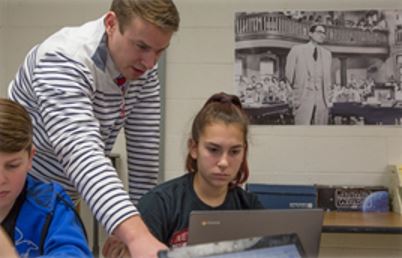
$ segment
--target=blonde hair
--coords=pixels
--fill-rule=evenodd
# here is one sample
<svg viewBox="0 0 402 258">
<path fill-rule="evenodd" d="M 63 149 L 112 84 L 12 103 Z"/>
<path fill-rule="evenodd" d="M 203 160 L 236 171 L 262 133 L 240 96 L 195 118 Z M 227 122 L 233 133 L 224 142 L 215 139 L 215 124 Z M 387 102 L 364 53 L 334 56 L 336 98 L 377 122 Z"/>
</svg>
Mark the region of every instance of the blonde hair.
<svg viewBox="0 0 402 258">
<path fill-rule="evenodd" d="M 17 152 L 21 151 L 25 149 L 29 151 L 31 150 L 32 146 L 33 129 L 31 119 L 28 113 L 25 108 L 21 105 L 8 99 L 0 98 L 0 152 L 10 153 Z"/>
<path fill-rule="evenodd" d="M 113 0 L 110 10 L 116 14 L 119 24 L 119 29 L 122 34 L 125 28 L 131 21 L 135 17 L 139 17 L 149 22 L 166 31 L 172 32 L 176 32 L 179 27 L 180 19 L 178 11 L 175 5 L 172 0 Z"/>
</svg>

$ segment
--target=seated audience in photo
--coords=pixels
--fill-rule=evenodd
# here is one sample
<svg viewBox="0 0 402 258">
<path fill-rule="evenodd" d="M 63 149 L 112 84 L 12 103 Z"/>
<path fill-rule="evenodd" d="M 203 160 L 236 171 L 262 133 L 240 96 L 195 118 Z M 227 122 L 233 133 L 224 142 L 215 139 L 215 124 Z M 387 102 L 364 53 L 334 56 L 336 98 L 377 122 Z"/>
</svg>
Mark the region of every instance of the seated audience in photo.
<svg viewBox="0 0 402 258">
<path fill-rule="evenodd" d="M 274 102 L 276 97 L 277 90 L 277 85 L 275 84 L 274 77 L 271 75 L 266 75 L 265 77 L 264 75 L 263 81 L 265 96 L 265 102 L 268 103 Z"/>
<path fill-rule="evenodd" d="M 27 174 L 32 166 L 32 160 L 35 153 L 35 149 L 32 143 L 33 131 L 31 120 L 26 110 L 21 105 L 6 99 L 0 99 L 0 219 L 1 225 L 19 256 L 24 257 L 50 256 L 55 257 L 92 257 L 87 241 L 84 229 L 79 217 L 76 213 L 72 202 L 61 186 L 56 183 L 44 183 L 37 180 Z"/>
<path fill-rule="evenodd" d="M 262 83 L 260 82 L 259 82 L 255 84 L 255 88 L 254 103 L 260 105 L 262 105 L 264 101 L 265 97 L 264 87 Z"/>
<path fill-rule="evenodd" d="M 375 86 L 375 82 L 373 78 L 369 77 L 365 80 L 363 92 L 364 96 L 363 94 L 365 100 L 367 100 L 368 97 L 373 94 L 373 89 Z"/>
<path fill-rule="evenodd" d="M 260 76 L 253 75 L 249 78 L 246 76 L 241 75 L 236 78 L 237 93 L 242 103 L 246 106 L 251 106 L 256 107 L 264 105 L 268 105 L 274 103 L 286 103 L 291 105 L 292 93 L 292 89 L 286 79 L 278 79 L 275 75 L 271 74 L 264 74 Z"/>
<path fill-rule="evenodd" d="M 219 93 L 210 97 L 194 119 L 190 137 L 188 141 L 188 152 L 185 166 L 187 173 L 181 176 L 165 182 L 157 186 L 141 198 L 138 207 L 141 215 L 147 225 L 156 238 L 170 247 L 185 246 L 187 241 L 190 212 L 194 210 L 228 210 L 251 209 L 263 209 L 255 194 L 247 192 L 240 187 L 248 180 L 249 172 L 247 162 L 248 138 L 248 119 L 237 96 Z M 110 253 L 119 254 L 121 246 L 115 243 L 115 248 L 109 248 Z"/>
<path fill-rule="evenodd" d="M 334 92 L 333 101 L 334 103 L 355 102 L 361 102 L 360 94 L 357 89 L 356 89 L 351 85 L 353 84 L 347 84 L 347 86 L 341 86 L 341 87 L 338 91 Z"/>
<path fill-rule="evenodd" d="M 248 84 L 245 90 L 244 100 L 243 103 L 247 105 L 250 105 L 255 104 L 256 95 L 256 91 L 254 87 L 250 84 Z"/>
<path fill-rule="evenodd" d="M 385 19 L 384 15 L 380 15 L 379 19 L 378 20 L 375 25 L 374 24 L 373 30 L 385 30 L 383 31 L 387 30 L 388 26 L 387 25 L 386 19 Z"/>
<path fill-rule="evenodd" d="M 249 84 L 246 77 L 242 75 L 239 75 L 238 80 L 236 82 L 238 87 L 237 88 L 237 93 L 243 103 L 245 101 L 246 91 L 247 88 Z"/>
<path fill-rule="evenodd" d="M 291 98 L 292 90 L 292 89 L 286 79 L 280 79 L 278 84 L 278 88 L 277 97 L 280 102 L 289 103 Z"/>
</svg>

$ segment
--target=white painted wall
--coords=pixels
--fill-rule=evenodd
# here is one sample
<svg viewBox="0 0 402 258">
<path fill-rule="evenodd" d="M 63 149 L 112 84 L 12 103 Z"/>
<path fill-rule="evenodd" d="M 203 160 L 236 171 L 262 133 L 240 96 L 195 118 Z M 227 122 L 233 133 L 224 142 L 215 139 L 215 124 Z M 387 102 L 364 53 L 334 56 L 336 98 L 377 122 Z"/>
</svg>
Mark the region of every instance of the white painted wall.
<svg viewBox="0 0 402 258">
<path fill-rule="evenodd" d="M 6 70 L 5 61 L 5 31 L 5 13 L 6 11 L 5 4 L 4 0 L 0 0 L 0 96 L 4 96 L 5 95 L 5 91 L 3 86 L 5 85 L 5 68 Z"/>
<path fill-rule="evenodd" d="M 0 0 L 0 41 L 0 58 L 1 77 L 0 96 L 5 96 L 9 81 L 13 78 L 19 66 L 22 62 L 26 54 L 32 47 L 63 26 L 69 26 L 78 25 L 88 20 L 96 18 L 105 12 L 108 8 L 110 4 L 110 0 Z"/>
<path fill-rule="evenodd" d="M 184 172 L 185 145 L 192 118 L 204 102 L 211 94 L 221 91 L 234 92 L 234 12 L 239 11 L 260 11 L 286 9 L 320 9 L 324 10 L 341 9 L 386 8 L 402 8 L 402 2 L 398 0 L 377 1 L 373 0 L 284 0 L 280 1 L 270 0 L 175 0 L 181 14 L 182 21 L 180 31 L 175 35 L 167 52 L 165 137 L 164 148 L 165 179 L 169 179 L 180 175 Z M 329 127 L 275 126 L 251 126 L 249 162 L 251 170 L 250 182 L 305 184 L 310 183 L 333 184 L 363 184 L 367 185 L 382 184 L 386 182 L 386 165 L 394 163 L 402 163 L 402 129 L 398 127 L 349 127 L 333 126 Z M 110 0 L 0 0 L 0 96 L 6 96 L 6 88 L 29 49 L 62 26 L 77 25 L 102 15 L 109 7 Z M 325 238 L 325 242 L 328 247 L 324 252 L 330 256 L 339 253 L 339 246 L 343 246 L 342 237 L 335 241 Z M 124 145 L 120 139 L 114 151 L 122 154 L 124 169 L 125 163 Z M 358 247 L 348 247 L 357 253 L 365 247 L 363 243 Z M 374 257 L 385 257 L 384 253 L 374 253 Z M 371 246 L 376 241 L 370 240 L 367 246 Z M 395 253 L 392 248 L 381 248 L 388 249 Z M 367 250 L 361 253 L 371 253 Z"/>
</svg>

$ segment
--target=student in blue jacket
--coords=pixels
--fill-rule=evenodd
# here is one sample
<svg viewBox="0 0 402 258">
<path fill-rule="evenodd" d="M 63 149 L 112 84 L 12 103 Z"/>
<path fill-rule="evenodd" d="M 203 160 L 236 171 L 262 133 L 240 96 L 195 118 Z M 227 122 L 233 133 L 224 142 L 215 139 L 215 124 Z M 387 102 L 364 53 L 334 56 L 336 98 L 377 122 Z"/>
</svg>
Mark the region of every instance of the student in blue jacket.
<svg viewBox="0 0 402 258">
<path fill-rule="evenodd" d="M 27 174 L 32 165 L 32 160 L 35 150 L 32 144 L 32 125 L 29 115 L 21 105 L 7 99 L 0 99 L 0 221 L 2 227 L 10 239 L 20 257 L 50 256 L 55 257 L 92 257 L 81 221 L 76 213 L 72 202 L 61 186 L 56 183 L 43 183 Z"/>
</svg>

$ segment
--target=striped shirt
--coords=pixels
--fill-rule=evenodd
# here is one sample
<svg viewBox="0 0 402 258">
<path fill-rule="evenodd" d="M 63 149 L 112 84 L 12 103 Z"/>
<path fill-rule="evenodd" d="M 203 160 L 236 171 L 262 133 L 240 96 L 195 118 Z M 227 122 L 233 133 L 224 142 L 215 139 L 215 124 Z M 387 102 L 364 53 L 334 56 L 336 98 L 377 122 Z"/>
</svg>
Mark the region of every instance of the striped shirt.
<svg viewBox="0 0 402 258">
<path fill-rule="evenodd" d="M 156 67 L 148 71 L 137 80 L 127 82 L 122 86 L 115 85 L 114 80 L 119 74 L 109 54 L 106 44 L 106 36 L 103 18 L 90 22 L 78 27 L 63 28 L 30 51 L 9 87 L 9 97 L 25 106 L 32 118 L 34 126 L 34 144 L 37 150 L 33 163 L 31 174 L 42 181 L 56 181 L 62 184 L 75 202 L 81 197 L 85 200 L 96 217 L 110 234 L 123 220 L 138 213 L 134 204 L 145 193 L 156 184 L 159 168 L 160 114 L 160 88 Z M 124 128 L 126 139 L 130 195 L 124 190 L 123 185 L 109 159 L 104 157 L 110 154 L 120 128 Z"/>
</svg>

